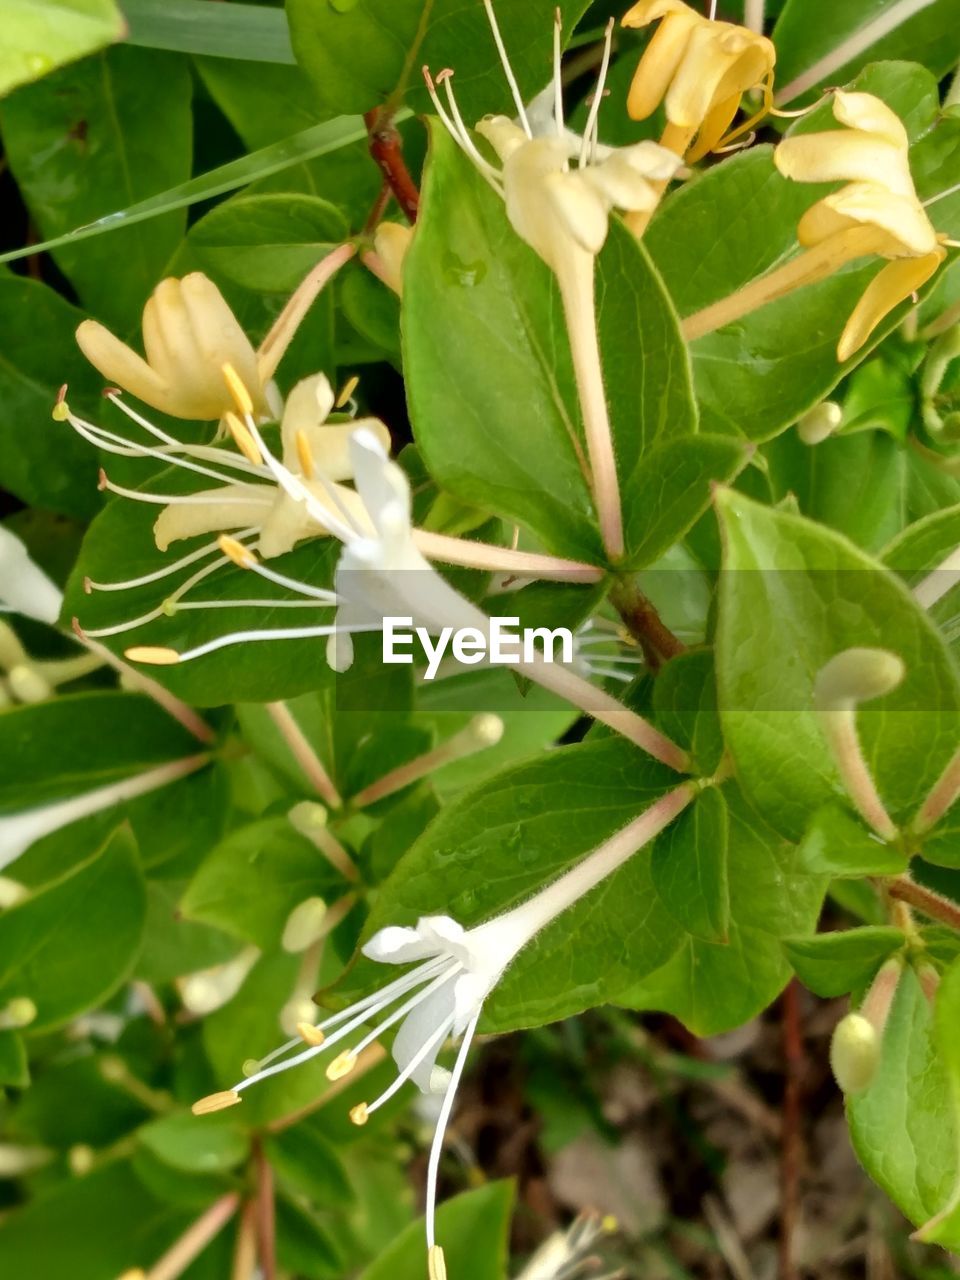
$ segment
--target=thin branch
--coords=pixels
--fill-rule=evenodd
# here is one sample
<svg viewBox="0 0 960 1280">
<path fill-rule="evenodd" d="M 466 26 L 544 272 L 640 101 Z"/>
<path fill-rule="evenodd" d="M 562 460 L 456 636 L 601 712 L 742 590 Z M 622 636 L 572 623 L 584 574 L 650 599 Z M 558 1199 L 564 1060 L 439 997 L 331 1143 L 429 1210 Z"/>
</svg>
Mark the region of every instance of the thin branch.
<svg viewBox="0 0 960 1280">
<path fill-rule="evenodd" d="M 908 903 L 929 918 L 939 921 L 960 932 L 960 905 L 940 894 L 917 883 L 906 874 L 887 881 L 886 887 L 890 896 Z"/>
<path fill-rule="evenodd" d="M 217 1201 L 197 1219 L 148 1272 L 144 1280 L 177 1280 L 206 1247 L 235 1213 L 239 1203 L 239 1196 L 235 1193 L 229 1193 Z"/>
<path fill-rule="evenodd" d="M 419 205 L 419 191 L 403 160 L 401 136 L 393 123 L 378 109 L 365 113 L 364 120 L 368 129 L 370 154 L 380 169 L 385 181 L 410 223 L 416 222 Z"/>
<path fill-rule="evenodd" d="M 273 1169 L 258 1143 L 255 1155 L 257 1175 L 257 1236 L 260 1266 L 264 1280 L 277 1280 L 275 1199 L 274 1190 Z"/>
<path fill-rule="evenodd" d="M 780 1160 L 780 1182 L 781 1194 L 778 1280 L 796 1280 L 797 1272 L 793 1256 L 793 1243 L 800 1201 L 800 1168 L 802 1157 L 802 1131 L 801 1081 L 804 1055 L 798 983 L 792 978 L 781 998 L 782 1025 L 785 1087 L 783 1097 Z"/>
<path fill-rule="evenodd" d="M 610 592 L 610 599 L 630 633 L 639 643 L 651 669 L 655 671 L 666 661 L 685 652 L 685 646 L 662 621 L 654 605 L 640 590 L 635 581 L 616 583 Z"/>
<path fill-rule="evenodd" d="M 294 758 L 312 787 L 331 808 L 341 808 L 342 800 L 331 778 L 285 702 L 275 701 L 266 704 L 266 708 Z"/>
</svg>

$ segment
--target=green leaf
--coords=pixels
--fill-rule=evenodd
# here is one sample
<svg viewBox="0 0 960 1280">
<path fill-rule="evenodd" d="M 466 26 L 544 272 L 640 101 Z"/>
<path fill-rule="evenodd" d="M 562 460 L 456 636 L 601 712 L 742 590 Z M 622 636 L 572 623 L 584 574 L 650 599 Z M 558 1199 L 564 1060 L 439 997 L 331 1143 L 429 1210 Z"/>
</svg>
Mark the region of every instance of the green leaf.
<svg viewBox="0 0 960 1280">
<path fill-rule="evenodd" d="M 960 870 L 960 813 L 953 809 L 933 830 L 923 837 L 921 851 L 924 859 L 938 866 Z"/>
<path fill-rule="evenodd" d="M 145 1125 L 137 1133 L 138 1141 L 160 1160 L 174 1169 L 187 1173 L 218 1174 L 229 1172 L 247 1158 L 250 1142 L 234 1115 L 223 1114 L 205 1119 L 201 1125 L 189 1111 L 171 1113 Z"/>
<path fill-rule="evenodd" d="M 928 1222 L 950 1200 L 960 1171 L 960 1150 L 957 1143 L 960 1119 L 945 1065 L 934 1038 L 933 1011 L 914 971 L 908 967 L 902 973 L 883 1035 L 881 1057 L 876 1077 L 864 1093 L 847 1099 L 847 1114 L 854 1150 L 865 1169 L 909 1219 L 918 1225 Z"/>
<path fill-rule="evenodd" d="M 225 193 L 278 173 L 311 159 L 334 152 L 366 138 L 368 133 L 361 121 L 354 117 L 342 117 L 334 120 L 318 124 L 227 163 L 164 192 L 102 216 L 91 226 L 77 227 L 64 235 L 0 255 L 0 264 L 13 261 L 129 227 L 164 214 Z M 401 112 L 396 120 L 406 119 L 407 113 Z"/>
<path fill-rule="evenodd" d="M 267 1137 L 264 1142 L 264 1151 L 278 1176 L 300 1195 L 306 1196 L 317 1208 L 328 1208 L 350 1204 L 356 1197 L 343 1164 L 333 1143 L 324 1136 L 319 1122 L 307 1120 L 283 1130 L 279 1135 Z"/>
<path fill-rule="evenodd" d="M 900 575 L 913 588 L 928 574 L 938 567 L 960 544 L 960 505 L 952 505 L 917 520 L 884 548 L 882 555 L 883 562 Z"/>
<path fill-rule="evenodd" d="M 939 1244 L 948 1249 L 960 1250 L 960 959 L 951 966 L 944 976 L 937 991 L 935 1009 L 935 1034 L 947 1075 L 952 1096 L 953 1113 L 957 1121 L 958 1150 L 957 1155 L 957 1179 L 952 1195 L 931 1221 L 924 1224 L 917 1234 L 920 1239 Z"/>
<path fill-rule="evenodd" d="M 482 6 L 458 0 L 346 0 L 319 5 L 313 0 L 287 0 L 286 8 L 295 57 L 330 110 L 363 112 L 377 106 L 397 89 L 401 98 L 408 85 L 418 110 L 429 106 L 419 73 L 424 64 L 435 72 L 450 66 L 456 71 L 455 87 L 464 118 L 471 124 L 485 114 L 506 111 L 512 116 L 516 113 Z M 498 4 L 497 17 L 524 102 L 542 89 L 550 74 L 553 27 L 552 11 L 514 2 Z M 564 32 L 568 37 L 587 5 L 585 0 L 561 0 Z"/>
<path fill-rule="evenodd" d="M 381 889 L 364 931 L 367 936 L 385 925 L 412 923 L 422 914 L 447 912 L 464 925 L 475 924 L 519 903 L 570 867 L 676 785 L 678 775 L 657 764 L 622 739 L 613 737 L 554 751 L 499 775 L 449 804 L 400 861 Z M 486 1003 L 484 1026 L 500 1031 L 554 1020 L 609 1000 L 666 959 L 677 944 L 678 930 L 658 907 L 651 880 L 648 852 L 643 850 L 536 937 L 518 956 Z M 361 959 L 342 984 L 350 990 L 371 988 L 385 981 L 383 966 Z M 603 919 L 603 931 L 594 932 L 590 922 Z"/>
<path fill-rule="evenodd" d="M 691 753 L 696 772 L 703 776 L 710 776 L 719 765 L 724 748 L 717 703 L 713 653 L 707 649 L 683 653 L 668 663 L 658 675 L 653 690 L 653 706 L 657 723 L 667 735 Z"/>
<path fill-rule="evenodd" d="M 26 202 L 44 237 L 54 238 L 189 179 L 192 156 L 192 126 L 189 70 L 181 58 L 119 46 L 57 73 L 41 83 L 21 91 L 4 104 L 0 116 L 8 158 Z M 152 221 L 119 231 L 114 239 L 80 247 L 67 242 L 53 256 L 87 307 L 108 324 L 127 330 L 134 322 L 184 233 L 185 215 L 181 208 Z"/>
<path fill-rule="evenodd" d="M 960 56 L 960 39 L 952 0 L 935 0 L 896 25 L 890 32 L 871 42 L 853 58 L 841 63 L 831 62 L 819 75 L 813 74 L 820 62 L 865 28 L 897 7 L 897 0 L 887 0 L 869 7 L 836 3 L 832 0 L 788 0 L 773 31 L 777 52 L 778 99 L 791 107 L 818 86 L 843 84 L 869 63 L 900 59 L 921 63 L 939 77 L 955 66 Z M 806 86 L 802 95 L 796 93 L 792 83 L 802 75 Z"/>
<path fill-rule="evenodd" d="M 286 1273 L 293 1273 L 307 1280 L 336 1280 L 343 1275 L 343 1260 L 336 1248 L 329 1232 L 313 1215 L 304 1210 L 301 1204 L 280 1196 L 277 1201 L 277 1258 Z"/>
<path fill-rule="evenodd" d="M 638 983 L 620 1002 L 635 1008 L 662 1010 L 673 1014 L 698 1036 L 713 1035 L 741 1025 L 764 1009 L 783 988 L 791 974 L 782 949 L 782 937 L 814 928 L 827 884 L 823 878 L 808 875 L 798 858 L 797 849 L 780 839 L 747 805 L 733 782 L 723 788 L 729 817 L 727 867 L 730 913 L 727 943 L 708 942 L 684 932 L 679 946 L 665 965 Z"/>
<path fill-rule="evenodd" d="M 825 397 L 845 373 L 836 360 L 836 346 L 843 324 L 878 267 L 874 260 L 797 291 L 691 344 L 694 379 L 704 431 L 741 435 L 759 442 L 773 437 Z M 796 227 L 802 212 L 826 193 L 823 185 L 789 182 L 773 168 L 772 149 L 761 145 L 723 161 L 668 196 L 643 239 L 681 315 L 686 317 L 733 293 L 796 251 Z M 913 138 L 933 125 L 937 110 L 936 85 L 927 71 L 913 65 L 896 63 L 872 67 L 855 81 L 855 89 L 876 94 L 902 114 Z M 903 310 L 897 309 L 877 330 L 857 361 L 900 322 Z M 802 122 L 805 129 L 835 127 L 827 107 Z M 717 229 L 713 241 L 703 249 L 703 226 Z M 937 157 L 941 174 L 951 172 Z"/>
<path fill-rule="evenodd" d="M 278 193 L 237 197 L 216 207 L 190 230 L 190 242 L 205 268 L 218 277 L 231 280 L 248 289 L 263 292 L 290 292 L 317 262 L 347 237 L 348 227 L 341 211 L 328 201 L 314 196 Z"/>
<path fill-rule="evenodd" d="M 695 801 L 655 843 L 651 863 L 653 881 L 662 903 L 677 922 L 693 936 L 710 942 L 727 942 L 730 922 L 730 901 L 727 860 L 728 822 L 725 799 L 719 790 L 711 788 L 700 793 Z"/>
<path fill-rule="evenodd" d="M 123 0 L 123 9 L 129 28 L 127 39 L 130 44 L 187 53 L 286 65 L 295 64 L 286 16 L 282 10 L 241 3 L 223 3 L 213 7 L 202 0 Z"/>
<path fill-rule="evenodd" d="M 179 905 L 185 918 L 212 925 L 266 950 L 277 945 L 290 912 L 301 902 L 317 895 L 330 904 L 350 888 L 309 840 L 297 833 L 285 818 L 268 818 L 233 831 L 208 854 Z"/>
<path fill-rule="evenodd" d="M 835 533 L 799 517 L 763 507 L 727 490 L 718 496 L 717 505 L 725 546 L 717 631 L 718 692 L 725 737 L 747 795 L 777 830 L 799 840 L 814 809 L 844 793 L 813 708 L 813 685 L 818 672 L 834 655 L 853 646 L 895 651 L 905 662 L 906 677 L 897 690 L 860 708 L 858 726 L 865 756 L 895 822 L 910 815 L 942 772 L 956 747 L 960 689 L 956 671 L 939 633 L 899 579 Z"/>
<path fill-rule="evenodd" d="M 901 930 L 887 926 L 865 926 L 841 931 L 786 938 L 783 945 L 789 962 L 802 982 L 817 995 L 827 998 L 837 997 L 866 987 L 886 959 L 906 945 L 906 939 Z"/>
<path fill-rule="evenodd" d="M 814 814 L 801 843 L 800 854 L 804 864 L 811 873 L 846 878 L 874 875 L 897 875 L 907 870 L 908 858 L 904 851 L 882 841 L 844 808 L 836 804 L 828 804 Z"/>
<path fill-rule="evenodd" d="M 97 457 L 91 447 L 72 432 L 62 432 L 49 418 L 60 385 L 67 380 L 78 411 L 92 410 L 99 398 L 100 379 L 75 345 L 74 331 L 84 316 L 44 283 L 0 272 L 0 398 L 4 407 L 0 420 L 0 485 L 24 502 L 81 519 L 89 518 L 101 505 L 96 489 Z"/>
<path fill-rule="evenodd" d="M 111 995 L 130 972 L 141 944 L 146 911 L 144 885 L 130 831 L 121 828 L 92 859 L 0 915 L 0 1008 L 16 998 L 29 998 L 37 1007 L 37 1017 L 28 1025 L 31 1034 L 59 1026 L 84 1011 L 95 1007 Z"/>
<path fill-rule="evenodd" d="M 502 203 L 442 129 L 435 126 L 418 231 L 405 262 L 403 310 L 404 362 L 415 433 L 429 471 L 440 485 L 468 502 L 492 509 L 529 527 L 556 553 L 596 558 L 599 552 L 595 513 L 583 468 L 584 444 L 570 354 L 557 287 L 551 272 L 509 226 Z M 696 425 L 686 354 L 670 303 L 642 248 L 614 219 L 598 263 L 597 292 L 600 342 L 625 509 L 638 512 L 626 532 L 647 561 L 696 518 L 706 496 L 706 478 L 737 465 L 729 453 L 705 446 L 694 466 L 689 458 L 680 476 L 675 452 L 653 462 L 645 455 L 655 443 L 689 435 Z M 647 506 L 654 497 L 656 517 L 649 532 Z M 680 487 L 686 482 L 691 491 L 680 503 Z M 676 499 L 674 513 L 666 508 L 670 494 Z"/>
<path fill-rule="evenodd" d="M 511 1181 L 498 1181 L 461 1194 L 439 1205 L 436 1217 L 437 1241 L 444 1250 L 447 1272 L 465 1280 L 504 1280 L 507 1273 L 507 1238 L 514 1198 L 514 1187 Z M 421 1280 L 425 1264 L 424 1228 L 421 1220 L 409 1225 L 377 1259 L 361 1273 L 359 1280 Z"/>
<path fill-rule="evenodd" d="M 85 56 L 123 37 L 125 28 L 123 17 L 114 0 L 1 0 L 0 19 L 4 32 L 4 41 L 0 56 L 0 97 L 17 86 L 36 80 L 63 64 Z"/>
<path fill-rule="evenodd" d="M 0 713 L 0 813 L 15 813 L 99 787 L 197 751 L 197 741 L 155 703 L 143 696 L 118 692 L 68 694 L 43 703 L 15 707 Z"/>
</svg>

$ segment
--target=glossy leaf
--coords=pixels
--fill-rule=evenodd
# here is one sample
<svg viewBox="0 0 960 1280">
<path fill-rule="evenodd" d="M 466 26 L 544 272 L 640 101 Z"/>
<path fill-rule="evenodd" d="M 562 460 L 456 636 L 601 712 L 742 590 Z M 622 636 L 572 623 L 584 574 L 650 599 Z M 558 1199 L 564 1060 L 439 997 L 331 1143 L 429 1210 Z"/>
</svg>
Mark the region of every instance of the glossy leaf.
<svg viewBox="0 0 960 1280">
<path fill-rule="evenodd" d="M 906 871 L 909 858 L 904 852 L 891 844 L 886 844 L 870 831 L 846 809 L 836 804 L 825 805 L 814 814 L 801 843 L 800 856 L 810 872 L 842 878 L 876 875 L 896 875 Z"/>
<path fill-rule="evenodd" d="M 4 43 L 0 58 L 0 96 L 17 86 L 38 79 L 62 64 L 85 56 L 122 37 L 124 33 L 123 16 L 114 0 L 3 0 Z"/>
<path fill-rule="evenodd" d="M 902 931 L 890 926 L 864 926 L 846 930 L 784 939 L 784 951 L 799 979 L 816 994 L 823 997 L 835 997 L 866 988 L 884 961 L 895 952 L 905 947 L 906 939 Z"/>
<path fill-rule="evenodd" d="M 696 800 L 656 842 L 651 863 L 654 884 L 661 901 L 672 917 L 694 937 L 710 942 L 727 943 L 730 923 L 730 897 L 727 860 L 728 824 L 725 801 L 721 792 L 714 788 L 703 791 Z"/>
</svg>

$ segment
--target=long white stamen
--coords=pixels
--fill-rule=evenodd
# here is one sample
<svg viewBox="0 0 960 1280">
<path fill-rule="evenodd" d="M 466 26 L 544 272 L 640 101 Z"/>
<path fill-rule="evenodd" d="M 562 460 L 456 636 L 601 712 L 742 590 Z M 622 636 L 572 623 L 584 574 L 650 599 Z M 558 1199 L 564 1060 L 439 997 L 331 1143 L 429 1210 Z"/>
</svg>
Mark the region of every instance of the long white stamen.
<svg viewBox="0 0 960 1280">
<path fill-rule="evenodd" d="M 511 66 L 496 18 L 491 0 L 483 0 L 484 5 L 493 36 L 509 87 L 518 113 L 518 117 L 527 137 L 532 139 L 533 135 L 525 109 L 523 100 Z"/>
<path fill-rule="evenodd" d="M 160 505 L 208 505 L 212 502 L 224 506 L 245 506 L 254 505 L 268 507 L 272 505 L 273 499 L 251 497 L 247 498 L 227 497 L 211 498 L 210 494 L 202 495 L 154 494 L 128 488 L 112 481 L 101 471 L 100 488 L 131 500 Z"/>
<path fill-rule="evenodd" d="M 478 171 L 500 198 L 503 198 L 503 190 L 498 171 L 483 158 L 473 143 L 459 113 L 457 121 L 451 117 L 441 103 L 428 68 L 424 65 L 422 72 L 428 92 L 437 114 L 448 133 L 459 147 L 478 168 Z M 448 89 L 447 95 L 452 101 L 452 91 Z"/>
<path fill-rule="evenodd" d="M 776 98 L 777 104 L 788 102 L 810 89 L 860 55 L 888 34 L 920 12 L 932 5 L 937 0 L 899 0 L 876 18 L 865 24 L 800 75 L 781 89 Z"/>
<path fill-rule="evenodd" d="M 68 422 L 83 439 L 106 452 L 121 456 L 150 457 L 160 460 L 226 484 L 234 484 L 234 478 L 230 475 L 171 453 L 165 449 L 147 445 L 139 445 L 125 437 L 79 418 L 71 412 L 67 416 Z"/>
<path fill-rule="evenodd" d="M 426 1192 L 426 1236 L 429 1249 L 435 1248 L 435 1221 L 439 1164 L 445 1135 L 457 1089 L 463 1072 L 470 1047 L 481 1013 L 479 1008 L 465 1030 L 454 1067 L 444 1096 L 434 1135 L 429 1158 Z"/>
<path fill-rule="evenodd" d="M 166 615 L 169 608 L 174 605 L 194 586 L 216 571 L 229 561 L 221 555 L 185 580 L 165 601 L 151 610 L 133 619 L 104 628 L 84 631 L 86 635 L 96 639 L 124 633 Z"/>
<path fill-rule="evenodd" d="M 615 669 L 604 667 L 595 663 L 588 663 L 589 672 L 591 676 L 599 676 L 605 678 L 612 678 L 623 682 L 628 683 L 633 679 L 633 675 Z"/>
<path fill-rule="evenodd" d="M 582 168 L 587 163 L 588 147 L 595 148 L 598 125 L 598 118 L 611 56 L 614 23 L 612 18 L 608 23 L 605 31 L 603 55 L 593 99 L 581 143 L 579 164 Z"/>
<path fill-rule="evenodd" d="M 227 608 L 268 608 L 272 609 L 295 608 L 317 609 L 330 606 L 330 602 L 323 603 L 305 599 L 293 600 L 283 600 L 268 598 L 186 601 L 178 603 L 169 601 L 165 602 L 164 612 L 167 614 L 178 613 L 185 610 L 197 610 Z"/>
<path fill-rule="evenodd" d="M 358 1057 L 365 1048 L 376 1040 L 387 1030 L 403 1018 L 413 1008 L 459 973 L 464 966 L 456 961 L 448 971 L 443 972 L 428 985 L 402 1004 L 357 1043 L 351 1047 L 350 1052 L 353 1057 Z"/>
<path fill-rule="evenodd" d="M 922 202 L 924 208 L 929 207 L 941 200 L 957 193 L 960 189 L 960 182 L 938 193 L 926 200 Z"/>
<path fill-rule="evenodd" d="M 239 455 L 211 445 L 191 444 L 180 441 L 158 427 L 125 403 L 121 397 L 115 393 L 109 393 L 106 398 L 128 417 L 164 443 L 160 448 L 164 456 L 168 456 L 168 451 L 216 462 L 250 474 L 265 478 L 268 474 L 265 467 L 260 467 Z"/>
<path fill-rule="evenodd" d="M 437 84 L 443 83 L 445 92 L 456 129 L 448 131 L 454 134 L 456 140 L 485 177 L 492 180 L 497 189 L 500 189 L 500 172 L 484 158 L 474 143 L 460 111 L 452 87 L 453 70 L 447 69 L 438 74 L 436 80 Z"/>
<path fill-rule="evenodd" d="M 410 1078 L 431 1052 L 443 1043 L 453 1027 L 455 1019 L 454 1014 L 450 1014 L 423 1043 L 416 1053 L 397 1075 L 388 1087 L 372 1102 L 365 1106 L 366 1115 L 372 1114 L 392 1098 Z"/>
<path fill-rule="evenodd" d="M 328 589 L 315 587 L 269 568 L 259 560 L 249 560 L 242 566 L 265 580 L 327 605 L 335 605 L 339 602 L 336 593 Z"/>
<path fill-rule="evenodd" d="M 267 630 L 252 630 L 232 633 L 178 654 L 177 662 L 182 663 L 202 657 L 218 650 L 238 644 L 301 639 L 316 639 L 328 637 L 339 632 L 335 623 L 324 626 Z M 363 631 L 377 631 L 381 629 L 380 624 L 348 628 L 351 633 Z"/>
<path fill-rule="evenodd" d="M 161 569 L 138 577 L 123 581 L 103 582 L 85 579 L 85 589 L 93 591 L 123 591 L 152 583 L 174 574 L 193 563 L 219 550 L 219 541 L 214 541 L 194 551 Z M 249 527 L 233 535 L 234 539 L 239 542 L 257 532 L 256 527 Z"/>
<path fill-rule="evenodd" d="M 351 1034 L 382 1009 L 387 1007 L 399 996 L 436 974 L 437 962 L 432 962 L 398 979 L 373 995 L 365 998 L 340 1013 L 319 1023 L 316 1028 L 322 1031 L 349 1018 L 344 1025 L 317 1045 L 313 1045 L 280 1063 L 267 1067 L 248 1077 L 234 1087 L 237 1092 L 312 1059 Z M 441 963 L 448 964 L 450 958 L 444 957 Z M 274 1059 L 281 1050 L 268 1056 Z"/>
<path fill-rule="evenodd" d="M 758 34 L 763 34 L 765 19 L 765 0 L 745 0 L 744 25 L 750 30 Z"/>
<path fill-rule="evenodd" d="M 563 106 L 562 63 L 561 38 L 562 32 L 562 16 L 559 6 L 555 11 L 554 20 L 553 43 L 553 77 L 554 99 L 554 114 L 557 137 L 563 138 L 565 129 Z"/>
<path fill-rule="evenodd" d="M 716 17 L 717 0 L 710 0 L 708 15 L 709 21 L 714 21 Z"/>
</svg>

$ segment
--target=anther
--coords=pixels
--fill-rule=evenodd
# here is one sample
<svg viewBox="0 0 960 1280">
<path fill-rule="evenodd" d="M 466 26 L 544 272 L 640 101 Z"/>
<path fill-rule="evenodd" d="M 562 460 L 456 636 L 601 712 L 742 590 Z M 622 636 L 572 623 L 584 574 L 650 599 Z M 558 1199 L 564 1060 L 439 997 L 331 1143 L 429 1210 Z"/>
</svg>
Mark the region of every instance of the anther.
<svg viewBox="0 0 960 1280">
<path fill-rule="evenodd" d="M 442 1247 L 434 1244 L 428 1248 L 428 1274 L 429 1280 L 447 1280 L 447 1276 L 444 1253 Z"/>
<path fill-rule="evenodd" d="M 135 646 L 125 650 L 124 656 L 130 661 L 151 665 L 174 665 L 180 662 L 180 655 L 175 649 L 159 646 Z"/>
<path fill-rule="evenodd" d="M 354 1069 L 357 1060 L 355 1054 L 348 1050 L 342 1053 L 329 1064 L 325 1073 L 328 1080 L 333 1081 L 339 1080 L 347 1075 Z"/>
<path fill-rule="evenodd" d="M 222 366 L 222 373 L 228 389 L 241 416 L 246 417 L 252 417 L 254 410 L 253 402 L 249 392 L 233 365 L 228 362 Z"/>
<path fill-rule="evenodd" d="M 263 466 L 263 457 L 250 431 L 234 413 L 229 411 L 224 414 L 224 419 L 234 441 L 243 456 L 254 465 Z"/>
<path fill-rule="evenodd" d="M 98 490 L 102 492 L 106 490 L 108 486 L 108 479 L 105 470 L 101 467 L 98 472 L 98 482 L 97 484 Z"/>
<path fill-rule="evenodd" d="M 344 385 L 335 402 L 335 408 L 340 409 L 349 402 L 360 381 L 359 375 L 352 375 Z"/>
<path fill-rule="evenodd" d="M 194 1115 L 205 1115 L 232 1107 L 242 1101 L 241 1096 L 236 1090 L 228 1090 L 211 1094 L 199 1100 L 192 1105 L 191 1110 Z"/>
<path fill-rule="evenodd" d="M 83 580 L 83 589 L 86 594 L 92 594 L 93 590 L 93 585 L 92 580 L 89 576 L 85 576 Z"/>
<path fill-rule="evenodd" d="M 218 546 L 222 553 L 230 559 L 237 566 L 248 570 L 257 563 L 256 557 L 250 550 L 237 540 L 227 535 L 221 535 L 218 539 Z"/>
<path fill-rule="evenodd" d="M 362 1102 L 350 1109 L 349 1116 L 352 1123 L 357 1126 L 362 1126 L 366 1124 L 369 1117 L 367 1104 Z"/>
<path fill-rule="evenodd" d="M 8 1002 L 5 1008 L 0 1011 L 0 1029 L 15 1030 L 29 1026 L 37 1018 L 38 1012 L 37 1007 L 34 1001 L 28 997 L 15 997 Z"/>
<path fill-rule="evenodd" d="M 299 429 L 296 434 L 296 446 L 301 472 L 306 479 L 312 479 L 315 473 L 314 461 L 307 436 L 303 429 Z"/>
<path fill-rule="evenodd" d="M 305 1043 L 314 1047 L 318 1047 L 323 1044 L 325 1040 L 325 1036 L 322 1030 L 318 1027 L 308 1022 L 303 1021 L 296 1023 L 296 1029 L 298 1034 Z"/>
<path fill-rule="evenodd" d="M 69 415 L 69 409 L 66 402 L 67 384 L 63 384 L 58 391 L 55 403 L 51 412 L 52 419 L 59 422 L 67 421 Z"/>
<path fill-rule="evenodd" d="M 253 1058 L 244 1060 L 241 1067 L 241 1073 L 246 1079 L 258 1074 L 261 1068 L 261 1062 Z"/>
</svg>

